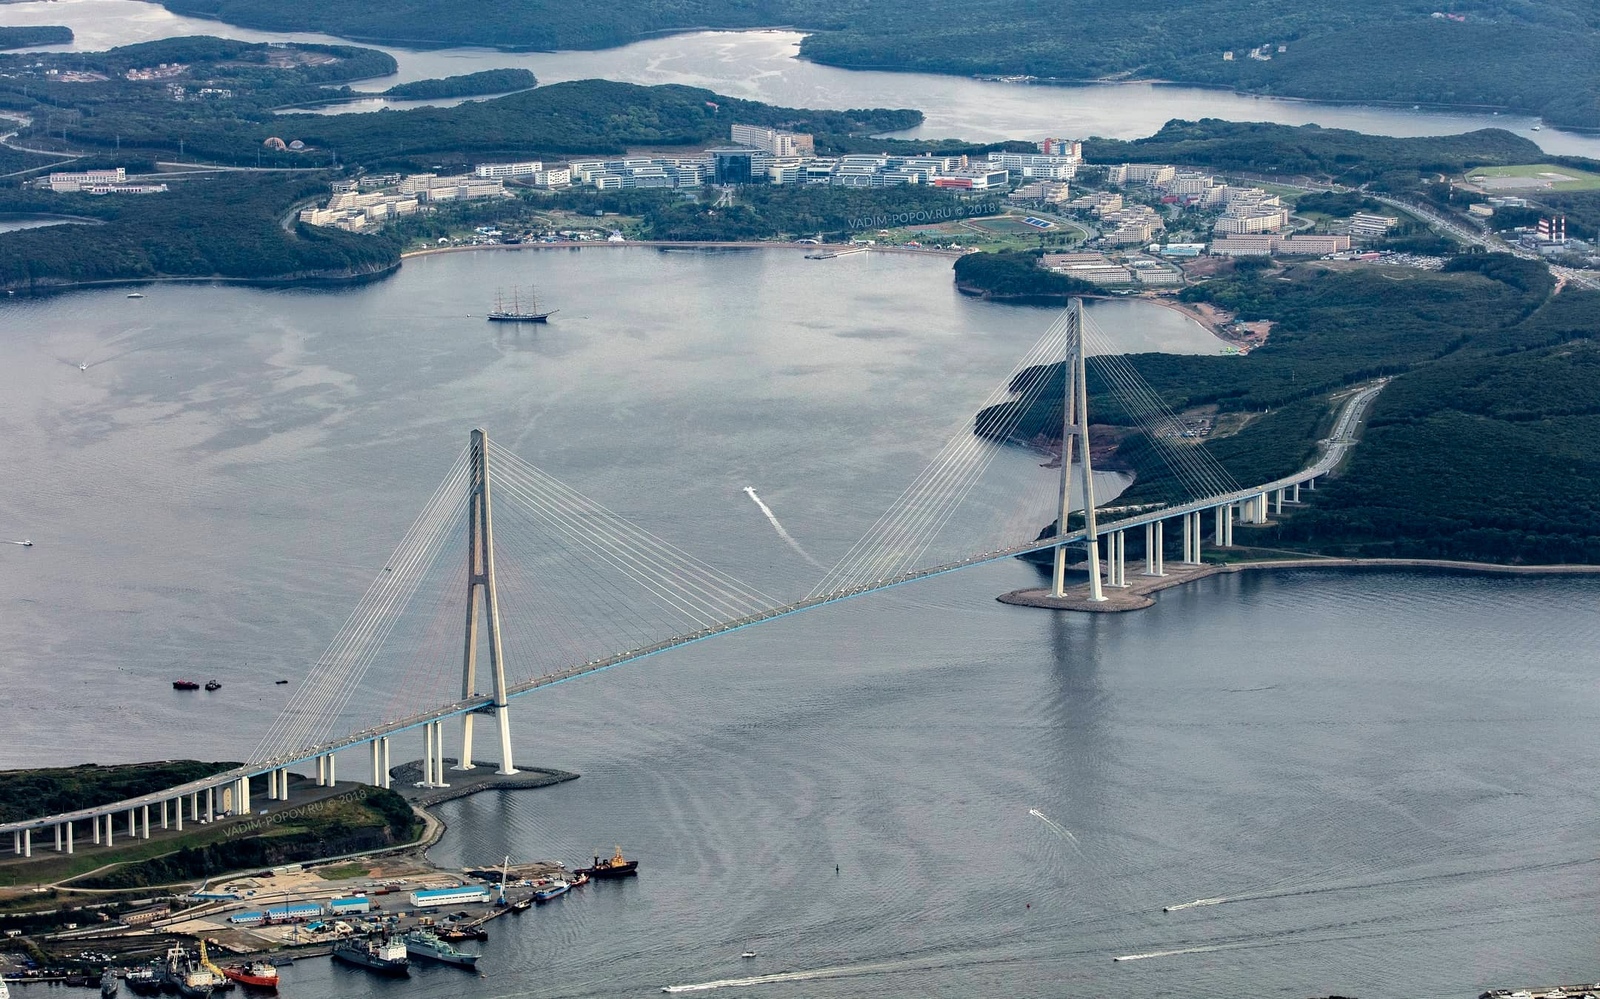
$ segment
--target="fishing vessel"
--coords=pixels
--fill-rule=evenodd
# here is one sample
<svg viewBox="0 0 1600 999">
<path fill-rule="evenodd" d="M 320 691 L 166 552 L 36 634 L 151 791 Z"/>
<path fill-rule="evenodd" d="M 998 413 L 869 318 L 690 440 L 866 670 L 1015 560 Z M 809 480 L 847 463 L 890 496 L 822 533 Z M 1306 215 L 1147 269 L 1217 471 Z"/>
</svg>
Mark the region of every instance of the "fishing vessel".
<svg viewBox="0 0 1600 999">
<path fill-rule="evenodd" d="M 146 966 L 129 971 L 124 980 L 126 984 L 134 994 L 142 996 L 152 996 L 159 995 L 161 991 L 161 976 L 154 967 Z"/>
<path fill-rule="evenodd" d="M 487 314 L 487 319 L 492 322 L 520 322 L 547 323 L 550 316 L 559 310 L 544 312 L 538 310 L 537 296 L 531 288 L 529 292 L 529 301 L 525 309 L 521 301 L 519 289 L 513 288 L 510 306 L 507 307 L 502 293 L 497 290 L 494 309 Z"/>
<path fill-rule="evenodd" d="M 173 689 L 178 690 L 191 691 L 200 689 L 199 683 L 191 680 L 178 680 L 172 682 Z"/>
<path fill-rule="evenodd" d="M 544 904 L 567 893 L 571 887 L 570 883 L 562 880 L 557 880 L 548 885 L 536 889 L 532 895 L 537 904 Z"/>
<path fill-rule="evenodd" d="M 619 879 L 637 874 L 638 861 L 627 861 L 618 845 L 612 858 L 604 859 L 595 854 L 593 866 L 581 869 L 576 873 L 585 874 L 595 879 Z"/>
<path fill-rule="evenodd" d="M 255 989 L 276 990 L 278 985 L 278 971 L 272 965 L 257 961 L 244 965 L 234 965 L 223 968 L 223 972 L 227 979 Z"/>
<path fill-rule="evenodd" d="M 407 954 L 412 957 L 422 958 L 469 969 L 475 968 L 480 955 L 464 953 L 434 933 L 424 929 L 419 928 L 411 931 L 403 937 Z"/>
<path fill-rule="evenodd" d="M 409 977 L 409 963 L 406 943 L 388 938 L 376 939 L 356 938 L 346 938 L 335 943 L 332 950 L 332 958 L 384 975 L 394 977 Z"/>
</svg>

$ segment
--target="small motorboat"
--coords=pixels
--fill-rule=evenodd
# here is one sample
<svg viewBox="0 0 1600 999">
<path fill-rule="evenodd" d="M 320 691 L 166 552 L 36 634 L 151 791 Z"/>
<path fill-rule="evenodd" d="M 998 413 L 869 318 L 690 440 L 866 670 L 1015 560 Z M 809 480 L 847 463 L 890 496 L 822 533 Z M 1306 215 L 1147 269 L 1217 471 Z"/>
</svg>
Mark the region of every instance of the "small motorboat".
<svg viewBox="0 0 1600 999">
<path fill-rule="evenodd" d="M 31 547 L 35 544 L 29 539 L 24 539 L 19 542 L 20 546 L 25 547 Z"/>
<path fill-rule="evenodd" d="M 222 685 L 217 681 L 213 679 L 205 684 L 204 689 L 207 691 L 214 691 L 219 689 Z"/>
<path fill-rule="evenodd" d="M 590 879 L 588 874 L 581 871 L 569 882 L 572 887 L 578 887 L 589 883 Z"/>
<path fill-rule="evenodd" d="M 191 691 L 200 689 L 200 684 L 191 680 L 176 680 L 172 685 L 174 690 Z"/>
<path fill-rule="evenodd" d="M 281 679 L 275 682 L 276 685 L 285 685 L 290 682 L 286 679 Z"/>
<path fill-rule="evenodd" d="M 87 368 L 87 362 L 81 362 L 78 369 L 82 372 L 86 372 Z"/>
<path fill-rule="evenodd" d="M 754 959 L 758 955 L 752 950 L 746 950 L 740 955 L 742 959 Z"/>
<path fill-rule="evenodd" d="M 141 293 L 137 292 L 133 292 L 126 295 L 127 298 L 132 299 L 143 299 L 145 296 Z"/>
</svg>

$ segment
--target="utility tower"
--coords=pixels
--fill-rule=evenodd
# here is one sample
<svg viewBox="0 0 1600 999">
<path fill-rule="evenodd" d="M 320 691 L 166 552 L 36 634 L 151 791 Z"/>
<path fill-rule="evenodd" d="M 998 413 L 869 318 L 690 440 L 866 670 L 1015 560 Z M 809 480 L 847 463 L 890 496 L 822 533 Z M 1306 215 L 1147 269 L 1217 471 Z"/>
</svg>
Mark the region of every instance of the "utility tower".
<svg viewBox="0 0 1600 999">
<path fill-rule="evenodd" d="M 477 652 L 480 608 L 486 613 L 490 656 L 494 687 L 493 709 L 499 733 L 501 766 L 498 773 L 504 775 L 515 774 L 509 724 L 509 714 L 495 578 L 492 515 L 487 432 L 481 429 L 471 431 L 469 458 L 470 466 L 466 619 L 462 695 L 464 699 L 476 696 Z M 473 728 L 475 713 L 470 711 L 462 717 L 462 751 L 456 769 L 472 769 Z"/>
<path fill-rule="evenodd" d="M 1081 478 L 1090 593 L 1090 600 L 1104 601 L 1100 577 L 1087 402 L 1085 355 L 1083 343 L 1083 302 L 1080 297 L 1071 300 L 1064 366 L 1061 471 L 1059 501 L 1058 538 L 1067 536 L 1075 444 L 1082 452 L 1077 465 Z M 1064 540 L 1055 547 L 1051 596 L 1063 598 L 1067 551 Z"/>
</svg>

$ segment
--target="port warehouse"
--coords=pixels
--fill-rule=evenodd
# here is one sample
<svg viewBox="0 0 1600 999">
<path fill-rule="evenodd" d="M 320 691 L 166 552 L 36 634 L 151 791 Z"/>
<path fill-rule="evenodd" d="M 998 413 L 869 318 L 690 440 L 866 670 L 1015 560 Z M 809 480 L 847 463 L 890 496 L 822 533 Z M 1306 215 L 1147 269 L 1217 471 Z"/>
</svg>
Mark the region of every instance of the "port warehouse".
<svg viewBox="0 0 1600 999">
<path fill-rule="evenodd" d="M 413 891 L 410 895 L 411 905 L 417 908 L 429 908 L 476 903 L 486 903 L 490 901 L 490 891 L 487 887 L 479 885 L 468 885 L 456 887 Z"/>
<path fill-rule="evenodd" d="M 293 904 L 270 908 L 263 911 L 241 912 L 228 917 L 230 922 L 239 925 L 253 925 L 288 922 L 332 916 L 334 917 L 368 913 L 371 909 L 371 902 L 364 896 L 331 899 L 325 904 L 312 902 Z"/>
</svg>

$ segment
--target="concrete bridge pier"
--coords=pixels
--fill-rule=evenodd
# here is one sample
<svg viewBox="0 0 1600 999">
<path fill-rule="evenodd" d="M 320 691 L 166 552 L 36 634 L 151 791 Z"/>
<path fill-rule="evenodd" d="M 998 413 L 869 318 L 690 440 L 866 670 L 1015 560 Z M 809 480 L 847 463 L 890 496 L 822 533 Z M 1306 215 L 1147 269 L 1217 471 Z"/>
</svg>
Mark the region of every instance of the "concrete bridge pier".
<svg viewBox="0 0 1600 999">
<path fill-rule="evenodd" d="M 434 729 L 432 723 L 424 723 L 423 728 L 423 781 L 424 787 L 431 788 L 435 786 L 433 769 L 434 751 L 433 743 L 434 739 Z"/>
<path fill-rule="evenodd" d="M 1154 576 L 1165 576 L 1164 567 L 1164 556 L 1163 521 L 1158 521 L 1146 525 L 1146 566 L 1145 575 Z"/>
<path fill-rule="evenodd" d="M 175 830 L 181 832 L 183 829 L 183 799 L 181 796 L 174 800 L 175 810 Z M 191 818 L 193 818 L 193 813 L 191 809 Z"/>
<path fill-rule="evenodd" d="M 150 838 L 150 806 L 147 804 L 141 806 L 141 829 L 139 838 L 147 840 Z"/>
<path fill-rule="evenodd" d="M 22 831 L 22 854 L 25 858 L 32 856 L 31 829 L 26 829 Z"/>
<path fill-rule="evenodd" d="M 382 787 L 382 774 L 380 766 L 380 751 L 379 740 L 375 739 L 369 743 L 369 752 L 372 775 L 372 784 L 376 787 Z"/>
<path fill-rule="evenodd" d="M 326 786 L 327 782 L 327 758 L 319 755 L 316 759 L 317 768 L 316 783 L 317 786 Z"/>
<path fill-rule="evenodd" d="M 427 741 L 431 749 L 431 786 L 442 788 L 450 786 L 445 778 L 445 759 L 444 755 L 445 745 L 443 726 L 443 721 L 428 722 L 426 726 L 430 733 L 430 737 Z"/>
<path fill-rule="evenodd" d="M 1274 511 L 1275 515 L 1281 515 L 1283 511 L 1284 495 L 1284 489 L 1280 488 L 1275 492 L 1274 503 L 1275 508 Z"/>
<path fill-rule="evenodd" d="M 74 854 L 73 825 L 70 821 L 65 824 L 65 852 L 69 855 Z"/>
<path fill-rule="evenodd" d="M 1297 504 L 1301 502 L 1300 495 L 1300 483 L 1295 483 L 1292 487 L 1292 494 L 1290 502 Z"/>
<path fill-rule="evenodd" d="M 387 789 L 391 788 L 390 739 L 386 736 L 378 740 L 381 745 L 381 787 Z"/>
<path fill-rule="evenodd" d="M 1223 520 L 1225 541 L 1223 542 L 1225 546 L 1232 547 L 1234 543 L 1233 532 L 1235 508 L 1235 504 L 1226 504 L 1223 509 Z"/>
</svg>

